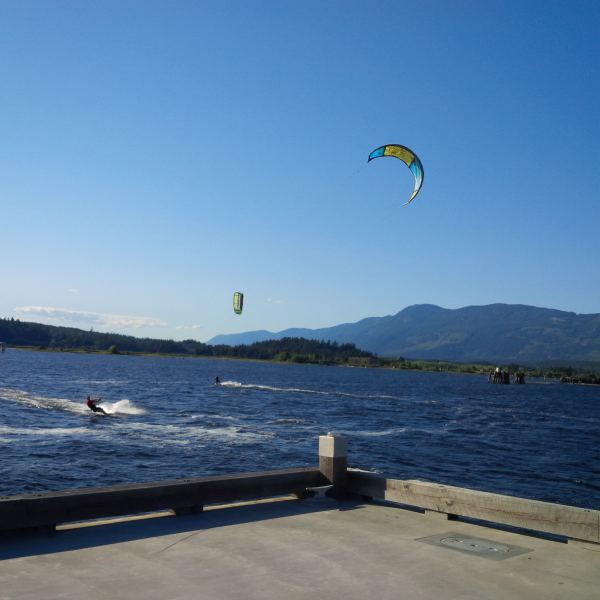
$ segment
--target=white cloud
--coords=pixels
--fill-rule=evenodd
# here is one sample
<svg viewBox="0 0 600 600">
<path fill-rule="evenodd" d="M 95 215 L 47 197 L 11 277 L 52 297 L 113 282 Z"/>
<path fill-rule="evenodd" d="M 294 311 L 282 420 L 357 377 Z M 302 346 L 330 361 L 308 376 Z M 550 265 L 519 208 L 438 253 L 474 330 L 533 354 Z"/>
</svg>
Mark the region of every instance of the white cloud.
<svg viewBox="0 0 600 600">
<path fill-rule="evenodd" d="M 282 302 L 283 301 L 279 299 L 275 299 L 273 298 L 269 297 L 266 299 L 267 303 L 277 304 L 281 304 Z"/>
<path fill-rule="evenodd" d="M 178 330 L 197 330 L 202 328 L 203 326 L 198 324 L 196 325 L 182 325 L 176 326 L 177 331 Z"/>
<path fill-rule="evenodd" d="M 67 291 L 68 293 L 75 294 L 79 294 L 79 290 L 75 288 L 68 288 Z"/>
<path fill-rule="evenodd" d="M 77 311 L 55 307 L 29 306 L 21 306 L 14 309 L 17 314 L 24 315 L 30 318 L 40 318 L 53 324 L 88 326 L 95 326 L 108 329 L 115 328 L 131 328 L 135 329 L 145 327 L 165 326 L 168 324 L 158 319 L 151 317 L 124 315 L 107 314 L 84 311 Z"/>
</svg>

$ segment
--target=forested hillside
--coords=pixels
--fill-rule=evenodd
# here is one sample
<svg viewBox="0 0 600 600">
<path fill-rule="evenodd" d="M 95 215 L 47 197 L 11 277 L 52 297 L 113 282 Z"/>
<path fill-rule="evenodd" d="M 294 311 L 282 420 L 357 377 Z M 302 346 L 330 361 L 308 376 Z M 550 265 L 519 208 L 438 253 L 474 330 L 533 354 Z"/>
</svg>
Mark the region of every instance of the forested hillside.
<svg viewBox="0 0 600 600">
<path fill-rule="evenodd" d="M 353 360 L 374 358 L 373 354 L 358 349 L 352 344 L 340 344 L 336 342 L 287 337 L 282 339 L 258 342 L 248 345 L 209 345 L 193 340 L 178 341 L 147 338 L 139 338 L 119 334 L 105 333 L 19 321 L 14 319 L 0 319 L 0 341 L 10 346 L 55 350 L 75 350 L 117 353 L 152 353 L 241 358 L 334 364 L 343 364 Z"/>
<path fill-rule="evenodd" d="M 472 306 L 455 309 L 447 309 L 432 305 L 416 305 L 408 307 L 394 315 L 366 318 L 354 323 L 347 323 L 320 329 L 290 329 L 279 332 L 259 331 L 217 336 L 208 343 L 224 344 L 249 343 L 270 338 L 275 339 L 292 335 L 354 344 L 379 356 L 394 357 L 402 356 L 417 359 L 474 362 L 480 361 L 505 362 L 515 361 L 527 364 L 547 362 L 600 362 L 600 314 L 580 314 L 552 309 L 521 305 L 494 304 L 482 306 Z"/>
</svg>

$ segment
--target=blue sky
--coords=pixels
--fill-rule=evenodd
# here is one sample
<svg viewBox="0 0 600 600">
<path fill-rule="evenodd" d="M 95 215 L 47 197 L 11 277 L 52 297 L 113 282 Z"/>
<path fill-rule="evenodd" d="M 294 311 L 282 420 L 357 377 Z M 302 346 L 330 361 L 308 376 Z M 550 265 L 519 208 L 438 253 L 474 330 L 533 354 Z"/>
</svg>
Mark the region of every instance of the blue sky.
<svg viewBox="0 0 600 600">
<path fill-rule="evenodd" d="M 497 302 L 532 304 L 585 313 L 600 312 L 599 232 L 600 152 L 600 3 L 593 1 L 516 1 L 332 2 L 38 1 L 0 2 L 0 316 L 163 338 L 206 340 L 217 334 L 259 329 L 326 326 L 394 313 L 413 303 L 433 303 L 449 308 Z M 407 167 L 392 158 L 366 162 L 369 152 L 384 143 L 401 143 L 418 152 L 425 169 L 424 187 L 411 205 L 402 207 L 414 183 Z M 233 290 L 245 292 L 245 314 L 236 317 L 230 305 Z"/>
</svg>

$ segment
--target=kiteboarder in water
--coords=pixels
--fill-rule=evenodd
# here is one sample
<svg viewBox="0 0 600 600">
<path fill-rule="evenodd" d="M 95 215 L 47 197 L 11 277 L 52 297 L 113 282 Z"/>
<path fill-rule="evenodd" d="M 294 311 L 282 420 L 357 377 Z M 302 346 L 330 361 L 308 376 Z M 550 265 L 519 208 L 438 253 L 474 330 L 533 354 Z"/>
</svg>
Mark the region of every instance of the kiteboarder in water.
<svg viewBox="0 0 600 600">
<path fill-rule="evenodd" d="M 97 404 L 101 402 L 101 398 L 92 399 L 88 394 L 86 401 L 86 405 L 94 412 L 100 412 L 104 414 L 109 414 L 101 407 Z"/>
<path fill-rule="evenodd" d="M 221 384 L 221 380 L 220 380 L 219 376 L 216 376 L 214 380 L 214 384 L 216 385 L 220 385 Z"/>
</svg>

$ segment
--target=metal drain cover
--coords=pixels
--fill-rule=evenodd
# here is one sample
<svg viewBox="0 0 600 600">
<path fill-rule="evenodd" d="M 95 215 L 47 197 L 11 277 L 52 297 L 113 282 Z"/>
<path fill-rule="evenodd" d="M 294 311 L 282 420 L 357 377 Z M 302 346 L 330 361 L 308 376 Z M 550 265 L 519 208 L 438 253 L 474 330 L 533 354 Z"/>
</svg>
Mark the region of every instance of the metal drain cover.
<svg viewBox="0 0 600 600">
<path fill-rule="evenodd" d="M 530 552 L 532 550 L 512 545 L 503 544 L 487 539 L 473 537 L 452 532 L 444 534 L 420 538 L 416 540 L 433 545 L 453 549 L 468 554 L 475 555 L 494 560 L 501 560 L 524 553 Z"/>
</svg>

